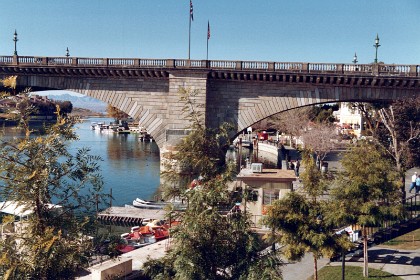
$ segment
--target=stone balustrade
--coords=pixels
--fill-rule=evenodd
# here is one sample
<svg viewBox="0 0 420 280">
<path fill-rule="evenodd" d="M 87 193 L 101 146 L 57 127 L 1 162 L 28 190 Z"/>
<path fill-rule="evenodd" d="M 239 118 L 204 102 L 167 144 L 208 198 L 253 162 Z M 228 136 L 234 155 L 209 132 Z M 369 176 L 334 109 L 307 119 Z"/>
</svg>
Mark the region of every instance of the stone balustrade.
<svg viewBox="0 0 420 280">
<path fill-rule="evenodd" d="M 314 73 L 325 73 L 350 75 L 365 74 L 399 76 L 412 76 L 416 77 L 420 76 L 420 65 L 374 64 L 352 64 L 318 63 L 284 62 L 248 61 L 201 60 L 175 59 L 152 59 L 130 58 L 89 58 L 67 57 L 47 57 L 25 56 L 0 56 L 0 66 L 15 66 L 19 65 L 26 66 L 45 66 L 92 67 L 97 67 L 142 68 L 162 68 L 173 69 L 177 68 L 186 69 L 204 69 L 252 71 L 271 72 Z"/>
</svg>

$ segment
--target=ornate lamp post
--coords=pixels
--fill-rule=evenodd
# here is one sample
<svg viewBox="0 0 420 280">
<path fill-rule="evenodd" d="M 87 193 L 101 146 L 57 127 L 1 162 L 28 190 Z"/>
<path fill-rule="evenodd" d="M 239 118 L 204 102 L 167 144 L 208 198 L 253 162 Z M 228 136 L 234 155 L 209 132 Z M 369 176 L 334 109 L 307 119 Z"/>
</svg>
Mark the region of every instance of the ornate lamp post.
<svg viewBox="0 0 420 280">
<path fill-rule="evenodd" d="M 355 65 L 358 61 L 357 58 L 357 56 L 356 51 L 355 53 L 352 61 Z"/>
<path fill-rule="evenodd" d="M 379 44 L 379 40 L 378 33 L 375 39 L 375 44 L 372 46 L 374 46 L 376 50 L 375 54 L 375 58 L 374 63 L 377 63 L 378 62 L 377 57 L 378 47 L 382 46 Z"/>
<path fill-rule="evenodd" d="M 19 55 L 17 53 L 17 40 L 18 42 L 17 34 L 18 36 L 16 29 L 15 29 L 13 41 L 14 41 L 14 54 L 15 56 Z"/>
<path fill-rule="evenodd" d="M 68 47 L 67 47 L 66 51 L 66 55 L 64 55 L 68 58 L 70 55 Z"/>
</svg>

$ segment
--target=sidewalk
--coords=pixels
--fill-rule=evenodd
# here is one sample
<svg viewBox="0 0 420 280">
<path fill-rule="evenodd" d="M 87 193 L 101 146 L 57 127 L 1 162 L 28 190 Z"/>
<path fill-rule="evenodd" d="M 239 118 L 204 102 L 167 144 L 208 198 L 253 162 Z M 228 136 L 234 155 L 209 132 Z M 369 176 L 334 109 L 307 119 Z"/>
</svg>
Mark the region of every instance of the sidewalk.
<svg viewBox="0 0 420 280">
<path fill-rule="evenodd" d="M 121 255 L 119 258 L 121 260 L 132 259 L 132 267 L 133 273 L 140 270 L 143 265 L 149 257 L 153 259 L 159 258 L 163 257 L 166 253 L 166 249 L 169 244 L 170 239 L 166 239 L 152 244 L 132 251 Z M 99 264 L 89 268 L 84 275 L 75 279 L 82 280 L 91 280 L 92 276 L 91 271 L 95 268 L 99 267 L 103 264 Z M 107 260 L 105 263 L 113 262 L 115 260 Z"/>
<path fill-rule="evenodd" d="M 376 246 L 368 249 L 369 261 L 369 267 L 372 268 L 388 272 L 400 277 L 405 280 L 411 280 L 420 279 L 420 249 L 414 250 L 388 249 L 380 246 Z M 346 258 L 346 266 L 363 266 L 363 256 L 358 256 L 356 257 Z M 341 266 L 341 262 L 332 262 L 331 265 L 337 266 Z"/>
<path fill-rule="evenodd" d="M 372 268 L 385 271 L 400 277 L 405 280 L 413 280 L 420 279 L 420 249 L 410 251 L 406 250 L 394 250 L 378 246 L 368 249 L 369 259 L 369 268 Z M 314 267 L 312 254 L 306 254 L 302 261 L 297 263 L 290 263 L 282 268 L 284 280 L 305 280 L 312 276 Z M 346 257 L 346 266 L 363 266 L 363 256 Z M 318 271 L 325 266 L 329 265 L 334 266 L 341 266 L 342 262 L 330 262 L 329 259 L 323 258 L 318 260 Z"/>
</svg>

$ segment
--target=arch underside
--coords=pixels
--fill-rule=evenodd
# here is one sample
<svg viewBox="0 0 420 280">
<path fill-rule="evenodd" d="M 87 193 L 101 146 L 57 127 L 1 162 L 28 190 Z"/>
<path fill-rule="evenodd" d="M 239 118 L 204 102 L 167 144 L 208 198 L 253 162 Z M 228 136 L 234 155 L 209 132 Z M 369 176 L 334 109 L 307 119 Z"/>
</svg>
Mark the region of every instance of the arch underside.
<svg viewBox="0 0 420 280">
<path fill-rule="evenodd" d="M 390 102 L 391 100 L 395 100 L 398 98 L 376 97 L 351 97 L 343 98 L 313 97 L 309 93 L 307 97 L 301 96 L 296 98 L 286 97 L 276 97 L 266 98 L 254 107 L 239 111 L 239 116 L 236 123 L 237 127 L 236 132 L 238 133 L 258 122 L 278 113 L 303 107 L 329 103 L 346 102 L 366 102 L 383 101 Z"/>
<path fill-rule="evenodd" d="M 289 86 L 273 88 L 270 85 L 266 86 L 255 84 L 253 88 L 249 87 L 245 90 L 240 91 L 236 90 L 242 86 L 239 84 L 234 84 L 226 90 L 239 97 L 232 99 L 230 98 L 224 99 L 220 97 L 220 87 L 212 84 L 212 93 L 213 97 L 208 98 L 215 103 L 209 106 L 211 108 L 209 114 L 216 116 L 212 125 L 220 125 L 221 122 L 226 121 L 234 124 L 236 133 L 239 133 L 245 129 L 260 121 L 278 113 L 302 107 L 328 103 L 347 102 L 375 102 L 380 101 L 389 102 L 393 100 L 408 98 L 420 95 L 419 91 L 414 89 L 379 88 L 363 87 L 344 87 L 340 86 L 330 87 L 299 87 L 293 88 Z"/>
<path fill-rule="evenodd" d="M 255 123 L 277 113 L 301 107 L 327 103 L 353 101 L 365 102 L 382 100 L 386 101 L 406 98 L 420 94 L 419 88 L 411 87 L 406 88 L 390 87 L 374 87 L 363 85 L 317 85 L 305 83 L 289 83 L 265 81 L 235 81 L 211 78 L 203 76 L 198 78 L 190 77 L 176 79 L 164 77 L 143 78 L 122 80 L 120 79 L 84 78 L 37 76 L 19 76 L 20 84 L 40 89 L 52 89 L 67 90 L 81 93 L 105 102 L 125 112 L 138 121 L 155 139 L 160 149 L 170 141 L 171 134 L 181 133 L 182 127 L 185 123 L 173 118 L 181 118 L 182 112 L 182 107 L 176 95 L 179 85 L 184 85 L 185 81 L 195 87 L 202 89 L 203 94 L 200 102 L 205 105 L 206 125 L 214 127 L 225 121 L 234 123 L 236 134 Z"/>
<path fill-rule="evenodd" d="M 145 81 L 140 79 L 129 84 L 116 80 L 79 79 L 75 79 L 59 77 L 41 77 L 37 76 L 25 77 L 20 76 L 18 79 L 19 84 L 30 87 L 34 91 L 57 90 L 64 90 L 83 94 L 102 101 L 126 113 L 140 123 L 155 140 L 160 149 L 165 144 L 165 125 L 162 113 L 161 107 L 157 111 L 153 103 L 157 100 L 152 96 L 161 95 L 160 91 L 168 89 L 168 82 L 162 79 L 158 81 L 159 85 L 155 86 L 151 81 Z"/>
</svg>

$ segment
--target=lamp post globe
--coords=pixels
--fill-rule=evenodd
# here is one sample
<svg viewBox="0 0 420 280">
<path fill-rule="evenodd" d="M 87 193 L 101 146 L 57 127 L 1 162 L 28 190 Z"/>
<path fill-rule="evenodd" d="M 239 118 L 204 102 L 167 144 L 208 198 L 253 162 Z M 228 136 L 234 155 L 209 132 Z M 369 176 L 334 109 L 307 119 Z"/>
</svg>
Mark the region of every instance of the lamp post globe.
<svg viewBox="0 0 420 280">
<path fill-rule="evenodd" d="M 375 44 L 372 46 L 374 46 L 376 51 L 375 52 L 375 58 L 374 63 L 378 63 L 377 56 L 378 51 L 378 47 L 382 46 L 379 43 L 379 38 L 378 33 L 375 39 Z"/>
<path fill-rule="evenodd" d="M 16 56 L 18 55 L 17 50 L 17 40 L 18 42 L 17 34 L 18 36 L 16 29 L 15 30 L 13 39 L 14 43 L 14 55 Z"/>
<path fill-rule="evenodd" d="M 355 65 L 358 61 L 357 58 L 357 56 L 356 51 L 355 53 L 352 61 Z"/>
</svg>

